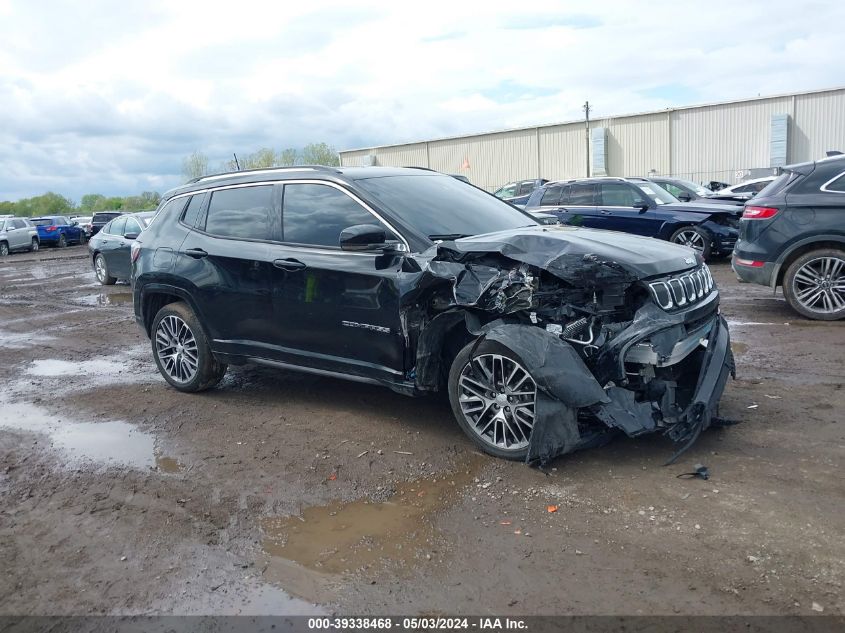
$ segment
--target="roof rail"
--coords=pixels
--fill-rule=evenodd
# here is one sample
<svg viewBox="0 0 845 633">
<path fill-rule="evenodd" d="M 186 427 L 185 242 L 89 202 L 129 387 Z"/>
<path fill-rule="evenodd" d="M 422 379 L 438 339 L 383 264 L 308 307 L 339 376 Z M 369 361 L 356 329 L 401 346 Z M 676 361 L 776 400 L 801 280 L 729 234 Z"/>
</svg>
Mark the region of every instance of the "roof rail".
<svg viewBox="0 0 845 633">
<path fill-rule="evenodd" d="M 183 186 L 205 181 L 239 176 L 240 175 L 246 175 L 256 173 L 267 173 L 297 171 L 332 171 L 340 174 L 338 167 L 334 167 L 319 165 L 303 165 L 301 166 L 271 167 L 242 170 L 206 175 L 194 178 L 181 185 Z"/>
<path fill-rule="evenodd" d="M 441 173 L 431 168 L 419 166 L 405 166 L 402 168 L 413 169 L 424 170 L 439 173 Z"/>
</svg>

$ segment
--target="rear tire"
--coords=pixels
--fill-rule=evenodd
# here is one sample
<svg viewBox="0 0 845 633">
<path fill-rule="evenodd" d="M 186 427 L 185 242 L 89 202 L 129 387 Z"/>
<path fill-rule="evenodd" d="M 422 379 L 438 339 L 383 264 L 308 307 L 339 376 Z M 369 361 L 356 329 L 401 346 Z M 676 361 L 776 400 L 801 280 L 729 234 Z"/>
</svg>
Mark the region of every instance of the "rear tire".
<svg viewBox="0 0 845 633">
<path fill-rule="evenodd" d="M 704 230 L 699 227 L 690 225 L 682 227 L 675 231 L 670 238 L 671 242 L 691 248 L 700 253 L 705 261 L 709 260 L 711 256 L 712 239 L 710 235 Z"/>
<path fill-rule="evenodd" d="M 108 271 L 108 267 L 105 259 L 102 254 L 97 254 L 94 261 L 95 275 L 98 281 L 102 285 L 114 285 L 116 281 L 116 278 L 111 276 Z"/>
<path fill-rule="evenodd" d="M 845 251 L 832 248 L 813 250 L 799 257 L 788 267 L 783 279 L 783 289 L 786 300 L 792 309 L 808 319 L 831 321 L 845 318 Z"/>
<path fill-rule="evenodd" d="M 154 360 L 161 374 L 169 384 L 179 391 L 192 393 L 206 390 L 216 385 L 223 377 L 228 366 L 216 360 L 212 352 L 200 323 L 188 305 L 183 302 L 176 302 L 163 306 L 156 315 L 153 322 L 150 336 Z"/>
<path fill-rule="evenodd" d="M 474 340 L 460 350 L 452 363 L 448 380 L 448 391 L 453 413 L 461 429 L 481 450 L 493 456 L 510 460 L 525 461 L 534 420 L 537 390 L 535 382 L 519 357 L 503 345 L 489 341 L 481 341 L 471 360 L 470 355 L 475 344 Z M 485 373 L 492 369 L 492 374 Z"/>
<path fill-rule="evenodd" d="M 37 238 L 32 238 L 31 243 L 29 250 L 31 252 L 36 252 L 40 249 L 40 244 Z"/>
<path fill-rule="evenodd" d="M 10 250 L 8 244 L 5 242 L 0 242 L 0 257 L 5 257 L 9 255 Z"/>
</svg>

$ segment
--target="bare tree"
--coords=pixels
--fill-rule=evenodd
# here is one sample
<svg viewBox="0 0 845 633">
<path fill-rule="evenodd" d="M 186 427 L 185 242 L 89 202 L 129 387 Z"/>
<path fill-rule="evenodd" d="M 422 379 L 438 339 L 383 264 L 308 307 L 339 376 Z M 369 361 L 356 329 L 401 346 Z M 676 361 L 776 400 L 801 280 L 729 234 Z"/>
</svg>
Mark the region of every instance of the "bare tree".
<svg viewBox="0 0 845 633">
<path fill-rule="evenodd" d="M 294 148 L 288 148 L 283 150 L 278 154 L 277 159 L 277 164 L 280 166 L 292 166 L 296 165 L 298 158 L 298 151 Z"/>
<path fill-rule="evenodd" d="M 197 150 L 187 157 L 183 159 L 182 173 L 186 181 L 206 175 L 208 172 L 208 156 Z"/>
</svg>

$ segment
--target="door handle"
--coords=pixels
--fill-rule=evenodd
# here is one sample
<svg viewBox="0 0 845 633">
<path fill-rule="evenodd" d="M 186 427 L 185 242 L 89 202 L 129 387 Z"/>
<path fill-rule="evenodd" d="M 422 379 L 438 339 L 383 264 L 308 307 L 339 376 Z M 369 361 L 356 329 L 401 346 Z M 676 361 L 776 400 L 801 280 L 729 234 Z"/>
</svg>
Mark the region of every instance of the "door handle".
<svg viewBox="0 0 845 633">
<path fill-rule="evenodd" d="M 607 210 L 601 210 L 600 213 L 604 215 L 612 215 L 612 212 L 611 212 Z"/>
<path fill-rule="evenodd" d="M 288 259 L 277 259 L 273 261 L 273 265 L 278 268 L 288 271 L 292 271 L 301 270 L 306 268 L 306 264 L 300 261 L 295 259 L 290 258 Z"/>
<path fill-rule="evenodd" d="M 204 258 L 208 256 L 207 252 L 200 248 L 194 248 L 190 249 L 185 249 L 184 254 L 190 257 L 195 259 L 199 259 Z"/>
</svg>

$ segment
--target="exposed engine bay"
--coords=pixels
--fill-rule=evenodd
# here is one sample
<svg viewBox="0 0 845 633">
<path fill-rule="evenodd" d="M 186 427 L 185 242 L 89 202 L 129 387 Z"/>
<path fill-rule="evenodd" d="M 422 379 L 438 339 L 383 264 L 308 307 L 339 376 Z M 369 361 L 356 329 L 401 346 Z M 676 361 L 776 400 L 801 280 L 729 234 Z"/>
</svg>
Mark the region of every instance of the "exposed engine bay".
<svg viewBox="0 0 845 633">
<path fill-rule="evenodd" d="M 728 375 L 735 372 L 727 324 L 718 312 L 718 294 L 707 266 L 697 257 L 688 256 L 675 263 L 658 262 L 640 266 L 609 255 L 604 248 L 589 252 L 560 239 L 560 229 L 547 229 L 550 239 L 531 240 L 529 249 L 522 234 L 490 243 L 474 239 L 440 243 L 424 255 L 432 257 L 422 267 L 418 288 L 437 289 L 407 311 L 408 331 L 416 333 L 417 363 L 411 376 L 420 391 L 435 390 L 441 370 L 438 360 L 456 323 L 474 337 L 504 345 L 521 359 L 537 383 L 538 396 L 527 461 L 545 463 L 556 456 L 597 444 L 614 429 L 631 436 L 661 431 L 681 446 L 674 459 L 713 422 Z M 669 246 L 667 259 L 681 252 Z"/>
</svg>

